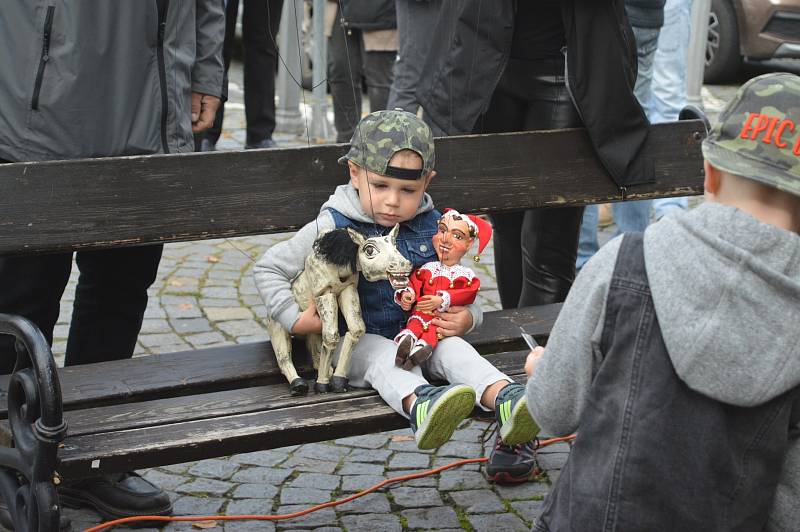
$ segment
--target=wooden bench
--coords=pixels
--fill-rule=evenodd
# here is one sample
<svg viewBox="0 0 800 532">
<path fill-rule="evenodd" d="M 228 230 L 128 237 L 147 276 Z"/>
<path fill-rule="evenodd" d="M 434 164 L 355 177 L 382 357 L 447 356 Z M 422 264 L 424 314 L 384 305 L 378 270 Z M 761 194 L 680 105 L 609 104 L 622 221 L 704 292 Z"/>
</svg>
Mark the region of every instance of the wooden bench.
<svg viewBox="0 0 800 532">
<path fill-rule="evenodd" d="M 345 393 L 289 397 L 287 385 L 276 366 L 269 342 L 157 355 L 91 365 L 56 369 L 49 349 L 39 332 L 18 318 L 0 315 L 0 332 L 13 333 L 29 347 L 14 375 L 0 377 L 0 419 L 13 418 L 0 423 L 0 434 L 8 448 L 0 448 L 0 492 L 14 488 L 14 472 L 21 472 L 31 489 L 21 489 L 37 507 L 30 529 L 46 530 L 59 518 L 53 475 L 73 478 L 209 458 L 406 427 L 408 422 L 385 405 L 373 390 L 355 390 Z M 295 149 L 133 157 L 0 165 L 0 255 L 36 254 L 293 231 L 313 219 L 335 186 L 346 181 L 345 170 L 335 162 L 348 148 L 344 144 Z M 429 189 L 438 207 L 450 206 L 466 212 L 499 213 L 534 207 L 576 206 L 623 199 L 597 160 L 583 129 L 444 138 L 436 140 L 438 175 Z M 702 158 L 699 146 L 707 131 L 700 120 L 655 125 L 644 150 L 655 163 L 657 183 L 629 188 L 626 200 L 699 194 L 702 190 Z M 480 352 L 511 377 L 523 383 L 524 344 L 518 334 L 520 325 L 544 343 L 561 305 L 488 312 L 483 327 L 467 336 Z M 295 361 L 303 374 L 312 374 L 300 348 Z"/>
</svg>

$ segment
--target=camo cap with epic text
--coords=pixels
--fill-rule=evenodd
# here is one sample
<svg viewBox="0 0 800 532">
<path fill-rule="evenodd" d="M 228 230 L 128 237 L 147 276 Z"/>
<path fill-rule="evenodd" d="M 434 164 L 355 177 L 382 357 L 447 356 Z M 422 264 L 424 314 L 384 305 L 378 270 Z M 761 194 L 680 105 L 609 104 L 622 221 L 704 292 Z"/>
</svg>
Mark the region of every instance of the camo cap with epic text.
<svg viewBox="0 0 800 532">
<path fill-rule="evenodd" d="M 786 73 L 772 73 L 751 79 L 741 87 L 719 116 L 718 122 L 704 141 L 702 147 L 704 157 L 713 165 L 721 170 L 754 180 L 787 192 L 800 196 L 800 76 Z"/>
<path fill-rule="evenodd" d="M 362 119 L 357 126 L 352 137 L 350 151 L 337 162 L 344 165 L 348 160 L 372 172 L 389 177 L 413 180 L 425 176 L 434 166 L 435 161 L 433 136 L 429 127 L 414 114 L 400 110 L 384 110 L 371 113 Z M 422 158 L 423 166 L 421 171 L 398 168 L 389 165 L 389 161 L 396 152 L 407 149 L 414 151 Z"/>
</svg>

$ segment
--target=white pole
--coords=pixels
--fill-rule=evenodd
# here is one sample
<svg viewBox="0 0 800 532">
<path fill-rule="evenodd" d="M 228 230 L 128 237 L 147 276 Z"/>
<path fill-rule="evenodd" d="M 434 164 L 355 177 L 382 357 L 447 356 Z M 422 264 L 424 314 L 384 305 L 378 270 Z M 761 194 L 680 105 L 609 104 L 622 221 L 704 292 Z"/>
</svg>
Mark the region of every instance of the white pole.
<svg viewBox="0 0 800 532">
<path fill-rule="evenodd" d="M 327 83 L 325 82 L 327 69 L 327 45 L 324 33 L 325 14 L 326 0 L 314 0 L 312 20 L 313 24 L 313 67 L 312 81 L 313 79 L 311 136 L 320 141 L 327 141 L 333 135 L 327 116 Z"/>
<path fill-rule="evenodd" d="M 283 61 L 279 61 L 276 85 L 276 92 L 278 100 L 276 108 L 276 131 L 293 134 L 302 134 L 305 130 L 305 124 L 300 111 L 300 105 L 301 87 L 297 84 L 302 80 L 298 44 L 298 35 L 301 35 L 302 27 L 303 0 L 285 0 L 277 38 L 279 51 Z"/>
<path fill-rule="evenodd" d="M 687 103 L 694 105 L 701 109 L 703 108 L 701 90 L 702 90 L 708 34 L 708 28 L 711 0 L 693 0 L 691 16 L 691 33 L 689 45 L 687 65 Z"/>
</svg>

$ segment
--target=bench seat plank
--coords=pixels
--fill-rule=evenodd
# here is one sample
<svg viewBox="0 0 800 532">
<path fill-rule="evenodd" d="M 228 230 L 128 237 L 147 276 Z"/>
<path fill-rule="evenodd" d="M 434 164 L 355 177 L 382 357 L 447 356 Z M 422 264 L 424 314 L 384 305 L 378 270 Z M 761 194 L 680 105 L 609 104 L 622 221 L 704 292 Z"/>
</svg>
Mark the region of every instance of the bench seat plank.
<svg viewBox="0 0 800 532">
<path fill-rule="evenodd" d="M 408 420 L 393 411 L 373 390 L 360 390 L 342 395 L 327 394 L 322 401 L 297 402 L 280 408 L 137 428 L 127 430 L 68 436 L 59 452 L 60 462 L 58 472 L 73 479 L 98 473 L 123 472 L 131 469 L 157 466 L 306 443 L 323 441 L 408 427 Z M 517 359 L 516 370 L 509 375 L 517 382 L 525 383 L 522 367 L 526 351 L 504 354 L 509 359 Z"/>
<path fill-rule="evenodd" d="M 137 359 L 123 360 L 83 366 L 75 366 L 58 369 L 65 410 L 125 402 L 136 402 L 150 399 L 210 392 L 256 385 L 286 383 L 277 366 L 268 341 L 249 344 L 148 356 L 146 365 Z M 494 352 L 524 347 L 519 334 L 519 326 L 540 339 L 546 338 L 561 307 L 561 303 L 530 308 L 486 312 L 483 326 L 466 337 L 481 353 Z M 6 418 L 6 402 L 9 376 L 1 376 L 0 381 L 0 416 Z M 307 375 L 314 375 L 308 363 L 297 363 L 297 367 Z"/>
</svg>

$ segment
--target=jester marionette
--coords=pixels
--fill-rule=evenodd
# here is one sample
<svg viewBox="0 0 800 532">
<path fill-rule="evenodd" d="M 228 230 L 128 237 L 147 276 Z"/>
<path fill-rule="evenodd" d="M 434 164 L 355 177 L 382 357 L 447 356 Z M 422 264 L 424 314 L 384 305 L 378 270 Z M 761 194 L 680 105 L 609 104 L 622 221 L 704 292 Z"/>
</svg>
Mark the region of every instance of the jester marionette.
<svg viewBox="0 0 800 532">
<path fill-rule="evenodd" d="M 407 311 L 412 310 L 406 326 L 395 338 L 397 345 L 395 364 L 408 370 L 428 359 L 441 336 L 431 323 L 437 312 L 445 312 L 453 305 L 468 305 L 474 302 L 481 283 L 472 269 L 458 264 L 477 238 L 479 242 L 478 254 L 473 258 L 476 262 L 491 238 L 492 228 L 489 223 L 473 215 L 464 215 L 452 209 L 446 209 L 438 224 L 438 231 L 431 239 L 439 260 L 426 263 L 417 269 L 411 276 L 409 286 L 395 291 L 395 302 Z"/>
</svg>

